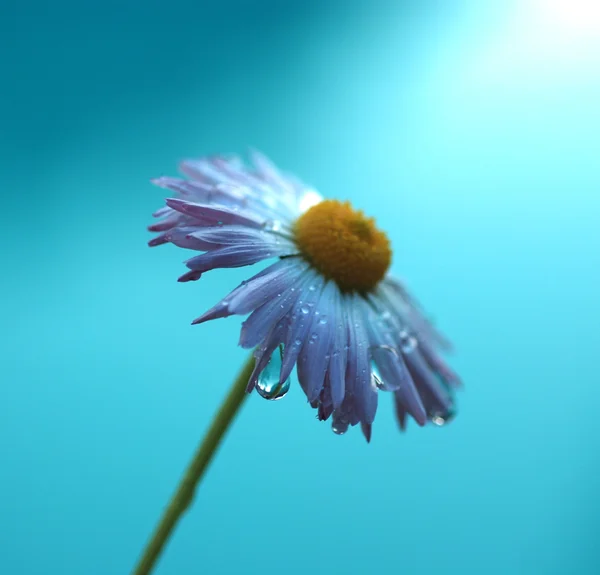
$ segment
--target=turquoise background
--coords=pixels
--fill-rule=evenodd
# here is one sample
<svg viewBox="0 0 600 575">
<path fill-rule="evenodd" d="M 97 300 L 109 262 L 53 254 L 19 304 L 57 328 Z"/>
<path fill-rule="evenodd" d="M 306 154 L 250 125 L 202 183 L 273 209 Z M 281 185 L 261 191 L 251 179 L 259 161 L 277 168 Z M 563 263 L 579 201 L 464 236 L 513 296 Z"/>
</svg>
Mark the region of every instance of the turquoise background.
<svg viewBox="0 0 600 575">
<path fill-rule="evenodd" d="M 527 12 L 529 3 L 467 1 L 203 2 L 198 0 L 70 2 L 4 0 L 1 7 L 0 176 L 3 203 L 0 296 L 0 575 L 103 575 L 128 573 L 244 357 L 237 344 L 239 317 L 193 327 L 189 323 L 251 272 L 247 269 L 212 273 L 194 284 L 177 284 L 187 254 L 175 248 L 147 249 L 149 214 L 163 203 L 164 192 L 148 184 L 151 177 L 176 173 L 176 162 L 183 157 L 258 148 L 329 196 L 349 200 L 377 218 L 396 248 L 392 272 L 403 278 L 457 346 L 452 363 L 465 380 L 457 419 L 446 427 L 397 431 L 390 399 L 382 398 L 370 446 L 356 429 L 340 438 L 315 418 L 297 385 L 281 402 L 266 402 L 254 394 L 247 402 L 156 571 L 157 575 L 210 574 L 592 574 L 600 573 L 599 433 L 595 414 L 600 401 L 598 369 L 600 257 L 600 30 L 598 14 L 569 19 L 551 1 Z"/>
</svg>

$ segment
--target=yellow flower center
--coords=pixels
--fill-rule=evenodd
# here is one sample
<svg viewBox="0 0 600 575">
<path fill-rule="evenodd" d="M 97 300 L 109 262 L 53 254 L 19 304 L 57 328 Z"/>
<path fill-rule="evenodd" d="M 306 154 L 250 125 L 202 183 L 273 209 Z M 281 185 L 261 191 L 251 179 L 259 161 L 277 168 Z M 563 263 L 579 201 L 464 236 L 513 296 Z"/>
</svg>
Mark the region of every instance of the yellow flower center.
<svg viewBox="0 0 600 575">
<path fill-rule="evenodd" d="M 334 280 L 342 291 L 366 293 L 372 290 L 383 278 L 391 262 L 391 252 L 390 243 L 386 235 L 375 227 L 374 220 L 365 216 L 361 211 L 355 211 L 347 201 L 343 203 L 335 200 L 325 200 L 309 209 L 295 223 L 295 240 L 304 257 L 322 274 L 329 279 Z"/>
</svg>

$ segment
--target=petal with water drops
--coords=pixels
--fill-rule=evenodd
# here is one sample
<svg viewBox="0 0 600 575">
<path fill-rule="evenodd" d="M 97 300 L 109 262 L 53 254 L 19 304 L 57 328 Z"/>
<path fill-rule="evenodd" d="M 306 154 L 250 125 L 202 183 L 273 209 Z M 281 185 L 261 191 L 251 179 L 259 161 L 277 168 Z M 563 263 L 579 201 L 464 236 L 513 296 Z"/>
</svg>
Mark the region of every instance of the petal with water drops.
<svg viewBox="0 0 600 575">
<path fill-rule="evenodd" d="M 310 282 L 299 291 L 298 297 L 288 316 L 289 323 L 285 341 L 285 345 L 283 361 L 281 373 L 281 379 L 284 380 L 289 376 L 296 362 L 303 344 L 307 336 L 315 309 L 315 305 L 318 300 L 324 285 L 324 280 L 321 275 L 315 274 L 314 281 Z"/>
<path fill-rule="evenodd" d="M 255 309 L 267 301 L 271 295 L 271 290 L 283 290 L 294 284 L 299 275 L 309 266 L 294 257 L 280 260 L 264 269 L 248 280 L 243 282 L 218 303 L 198 318 L 194 320 L 193 325 L 219 318 L 227 317 L 236 314 L 244 315 Z"/>
<path fill-rule="evenodd" d="M 302 346 L 297 362 L 298 376 L 304 389 L 307 393 L 308 400 L 313 401 L 318 398 L 324 383 L 325 375 L 331 355 L 333 333 L 331 321 L 334 315 L 334 296 L 337 289 L 334 283 L 330 281 L 325 286 L 316 305 L 307 336 Z"/>
<path fill-rule="evenodd" d="M 243 322 L 240 337 L 240 345 L 244 348 L 250 348 L 254 347 L 264 340 L 272 326 L 287 315 L 296 301 L 301 290 L 310 282 L 315 281 L 316 274 L 313 270 L 308 269 L 295 281 L 290 284 L 283 290 L 252 312 L 245 322 Z"/>
</svg>

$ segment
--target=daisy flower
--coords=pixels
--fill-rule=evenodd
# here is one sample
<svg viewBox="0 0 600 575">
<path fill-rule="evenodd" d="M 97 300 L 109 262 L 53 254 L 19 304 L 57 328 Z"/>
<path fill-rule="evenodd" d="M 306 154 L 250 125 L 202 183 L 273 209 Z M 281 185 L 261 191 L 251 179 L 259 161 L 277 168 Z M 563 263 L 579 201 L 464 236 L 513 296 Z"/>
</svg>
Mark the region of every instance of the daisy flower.
<svg viewBox="0 0 600 575">
<path fill-rule="evenodd" d="M 196 324 L 233 315 L 247 316 L 242 325 L 239 345 L 254 350 L 255 363 L 246 388 L 270 400 L 282 398 L 289 389 L 291 372 L 296 368 L 298 382 L 320 420 L 331 419 L 333 432 L 342 434 L 358 423 L 369 442 L 380 393 L 392 394 L 400 427 L 404 429 L 409 415 L 421 426 L 429 421 L 441 426 L 455 415 L 453 389 L 459 385 L 459 379 L 440 357 L 439 350 L 449 349 L 449 343 L 434 327 L 400 281 L 387 275 L 393 255 L 388 237 L 376 227 L 374 220 L 343 201 L 325 199 L 297 178 L 277 169 L 265 156 L 252 151 L 250 167 L 237 157 L 208 157 L 183 161 L 180 167 L 186 178 L 160 177 L 152 182 L 174 193 L 154 215 L 160 220 L 148 228 L 157 234 L 148 245 L 173 244 L 181 248 L 202 252 L 185 261 L 188 270 L 178 281 L 195 281 L 212 269 L 248 266 L 267 260 L 277 260 L 242 283 L 192 323 Z"/>
</svg>

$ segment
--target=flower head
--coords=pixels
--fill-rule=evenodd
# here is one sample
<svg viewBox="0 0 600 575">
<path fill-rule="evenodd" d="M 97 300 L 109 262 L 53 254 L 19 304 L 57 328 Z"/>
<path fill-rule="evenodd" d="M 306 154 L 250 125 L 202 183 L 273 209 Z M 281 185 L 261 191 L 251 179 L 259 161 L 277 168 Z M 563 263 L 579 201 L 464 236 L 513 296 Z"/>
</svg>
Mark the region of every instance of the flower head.
<svg viewBox="0 0 600 575">
<path fill-rule="evenodd" d="M 199 323 L 236 314 L 249 317 L 242 323 L 240 346 L 255 350 L 256 365 L 248 383 L 248 391 L 255 389 L 266 399 L 278 399 L 287 393 L 291 372 L 296 367 L 299 383 L 321 420 L 332 419 L 332 429 L 340 435 L 358 422 L 369 441 L 380 391 L 392 392 L 400 425 L 404 430 L 408 414 L 421 426 L 430 421 L 440 426 L 454 415 L 453 389 L 461 382 L 439 356 L 437 350 L 449 347 L 399 281 L 386 275 L 393 256 L 389 241 L 372 220 L 346 202 L 322 199 L 318 193 L 291 175 L 280 172 L 268 159 L 254 151 L 250 168 L 237 157 L 210 157 L 182 162 L 181 169 L 188 179 L 161 177 L 152 182 L 177 194 L 153 215 L 161 219 L 148 229 L 159 234 L 148 243 L 155 246 L 169 242 L 183 248 L 204 252 L 185 261 L 189 270 L 178 281 L 195 281 L 211 269 L 240 267 L 277 257 L 277 261 L 244 282 L 192 323 Z"/>
</svg>

